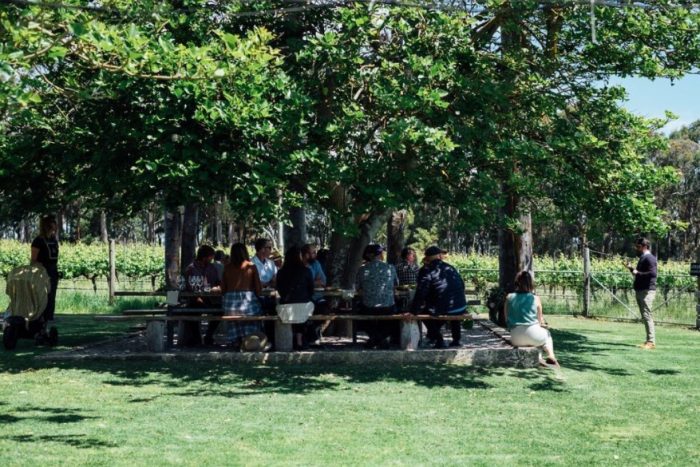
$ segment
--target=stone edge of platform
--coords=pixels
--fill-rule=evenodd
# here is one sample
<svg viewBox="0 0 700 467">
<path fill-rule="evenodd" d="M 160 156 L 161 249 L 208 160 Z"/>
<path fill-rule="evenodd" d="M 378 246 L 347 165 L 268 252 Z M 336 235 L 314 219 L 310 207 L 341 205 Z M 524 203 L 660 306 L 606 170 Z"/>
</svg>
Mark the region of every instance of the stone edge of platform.
<svg viewBox="0 0 700 467">
<path fill-rule="evenodd" d="M 537 366 L 540 356 L 539 350 L 535 348 L 515 348 L 510 345 L 510 336 L 508 331 L 485 319 L 481 319 L 477 322 L 505 341 L 510 346 L 506 348 L 464 349 L 446 349 L 442 350 L 424 349 L 414 351 L 378 350 L 356 350 L 325 352 L 251 352 L 247 353 L 214 351 L 200 352 L 167 352 L 163 353 L 145 352 L 119 353 L 91 352 L 89 347 L 41 355 L 34 358 L 45 361 L 114 360 L 118 361 L 145 360 L 169 362 L 176 361 L 219 362 L 249 364 L 324 364 L 334 363 L 361 364 L 373 363 L 386 364 L 438 363 L 485 367 L 505 367 L 528 368 Z"/>
<path fill-rule="evenodd" d="M 258 352 L 243 353 L 233 352 L 187 352 L 153 353 L 149 352 L 131 353 L 108 353 L 84 351 L 76 354 L 64 353 L 45 354 L 36 358 L 45 361 L 108 360 L 124 360 L 183 361 L 240 363 L 251 364 L 325 364 L 329 363 L 370 364 L 444 363 L 461 365 L 528 368 L 536 366 L 539 358 L 538 349 L 497 348 L 499 349 L 460 349 L 401 351 L 365 351 L 301 352 L 272 352 L 268 353 Z"/>
</svg>

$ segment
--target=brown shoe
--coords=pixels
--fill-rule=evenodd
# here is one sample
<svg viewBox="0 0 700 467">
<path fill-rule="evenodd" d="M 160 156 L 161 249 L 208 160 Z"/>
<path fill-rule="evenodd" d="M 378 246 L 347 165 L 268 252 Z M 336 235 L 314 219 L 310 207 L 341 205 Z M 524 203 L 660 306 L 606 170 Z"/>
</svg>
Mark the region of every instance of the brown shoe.
<svg viewBox="0 0 700 467">
<path fill-rule="evenodd" d="M 646 342 L 640 346 L 642 349 L 649 350 L 655 349 L 656 347 L 655 343 L 647 341 L 648 342 Z"/>
</svg>

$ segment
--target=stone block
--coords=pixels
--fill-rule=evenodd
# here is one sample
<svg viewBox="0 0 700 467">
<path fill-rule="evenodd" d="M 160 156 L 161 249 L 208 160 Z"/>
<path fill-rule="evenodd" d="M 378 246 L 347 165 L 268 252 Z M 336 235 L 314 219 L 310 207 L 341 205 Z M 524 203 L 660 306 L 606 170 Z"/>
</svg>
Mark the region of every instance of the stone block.
<svg viewBox="0 0 700 467">
<path fill-rule="evenodd" d="M 152 320 L 147 323 L 146 337 L 148 350 L 152 352 L 163 352 L 165 349 L 165 330 L 166 324 L 164 321 Z"/>
<path fill-rule="evenodd" d="M 284 323 L 278 320 L 275 323 L 275 350 L 279 352 L 289 352 L 293 350 L 293 341 L 294 337 L 293 335 L 292 324 Z"/>
</svg>

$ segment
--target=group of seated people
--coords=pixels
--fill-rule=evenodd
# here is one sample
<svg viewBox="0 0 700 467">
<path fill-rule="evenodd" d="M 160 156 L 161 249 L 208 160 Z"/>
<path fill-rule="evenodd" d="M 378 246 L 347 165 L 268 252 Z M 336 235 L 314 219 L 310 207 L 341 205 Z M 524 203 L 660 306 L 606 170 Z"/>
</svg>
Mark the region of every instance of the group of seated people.
<svg viewBox="0 0 700 467">
<path fill-rule="evenodd" d="M 316 314 L 327 312 L 327 304 L 320 289 L 326 286 L 326 275 L 317 257 L 317 248 L 311 244 L 289 248 L 280 267 L 271 259 L 272 243 L 268 238 L 255 241 L 255 254 L 251 260 L 244 243 L 232 244 L 229 258 L 215 261 L 216 253 L 212 247 L 205 245 L 199 247 L 195 261 L 185 270 L 185 278 L 194 275 L 204 276 L 210 285 L 212 292 L 220 292 L 223 310 L 225 315 L 251 315 L 274 314 L 275 304 L 314 303 Z M 363 263 L 357 272 L 355 286 L 357 297 L 355 305 L 360 313 L 370 315 L 389 315 L 401 312 L 416 314 L 465 315 L 467 307 L 464 282 L 456 268 L 444 261 L 446 251 L 436 246 L 430 246 L 424 252 L 422 266 L 418 266 L 416 251 L 409 247 L 402 249 L 401 259 L 396 266 L 384 262 L 384 248 L 378 244 L 369 244 L 363 252 Z M 533 293 L 534 286 L 528 271 L 522 271 L 516 281 L 519 290 L 507 297 L 506 309 L 513 328 L 513 338 L 523 345 L 544 346 L 550 361 L 555 361 L 549 332 L 539 326 L 543 323 L 541 303 Z M 371 321 L 365 329 L 369 337 L 366 348 L 388 348 L 393 344 L 398 344 L 399 326 L 397 321 Z M 263 331 L 259 321 L 230 323 L 227 337 L 230 345 L 238 347 L 246 336 Z M 301 350 L 308 348 L 308 342 L 318 336 L 318 329 L 313 323 L 294 325 L 294 348 Z M 425 320 L 426 340 L 435 348 L 446 348 L 441 330 L 444 320 Z M 396 286 L 415 286 L 415 294 L 403 308 L 398 310 L 395 296 Z M 461 347 L 461 321 L 452 319 L 449 323 L 452 338 L 449 347 Z M 205 335 L 204 343 L 211 346 L 218 322 L 210 322 Z M 206 297 L 197 297 L 193 306 L 212 306 Z M 263 288 L 276 288 L 279 298 L 263 294 Z M 274 328 L 269 326 L 264 330 L 268 337 L 272 335 Z"/>
<path fill-rule="evenodd" d="M 210 292 L 221 294 L 221 305 L 225 315 L 246 315 L 253 316 L 265 314 L 274 314 L 275 304 L 314 302 L 318 310 L 326 304 L 322 293 L 317 293 L 315 289 L 325 287 L 326 283 L 326 276 L 318 260 L 316 247 L 308 243 L 301 247 L 292 247 L 286 253 L 281 268 L 272 258 L 272 242 L 267 239 L 260 239 L 255 242 L 255 254 L 251 259 L 246 246 L 242 243 L 232 244 L 229 257 L 219 254 L 209 245 L 200 245 L 195 259 L 185 270 L 185 284 L 188 290 L 192 290 L 190 276 L 201 276 L 206 280 Z M 246 336 L 261 332 L 263 327 L 259 322 L 252 322 L 231 323 L 228 328 L 227 338 L 231 346 L 238 347 Z M 216 300 L 212 297 L 199 297 L 191 298 L 190 307 L 216 307 Z M 220 323 L 215 321 L 210 321 L 204 337 L 204 345 L 213 345 L 214 335 Z M 306 348 L 304 334 L 306 330 L 295 324 L 295 348 Z M 187 338 L 183 345 L 198 345 L 198 332 L 190 330 L 186 332 Z M 274 296 L 263 294 L 263 289 L 277 289 L 279 300 Z M 265 332 L 269 337 L 273 334 L 275 328 L 266 322 Z M 198 326 L 198 322 L 190 326 Z"/>
</svg>

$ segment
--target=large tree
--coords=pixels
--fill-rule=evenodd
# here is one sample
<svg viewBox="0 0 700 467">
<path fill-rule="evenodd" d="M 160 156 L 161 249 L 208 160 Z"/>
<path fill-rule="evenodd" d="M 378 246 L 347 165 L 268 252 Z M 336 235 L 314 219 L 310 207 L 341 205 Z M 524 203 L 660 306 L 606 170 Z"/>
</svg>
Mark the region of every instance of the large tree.
<svg viewBox="0 0 700 467">
<path fill-rule="evenodd" d="M 641 5 L 615 1 L 596 8 L 597 41 L 592 41 L 590 10 L 577 2 L 473 1 L 469 11 L 431 9 L 375 3 L 333 8 L 312 8 L 279 16 L 240 14 L 239 9 L 281 6 L 283 2 L 240 3 L 200 1 L 134 2 L 115 0 L 101 3 L 102 12 L 17 6 L 2 7 L 2 21 L 10 33 L 2 38 L 3 79 L 0 90 L 11 104 L 2 107 L 2 181 L 10 182 L 14 172 L 30 176 L 36 164 L 46 163 L 51 177 L 34 177 L 41 196 L 23 194 L 17 185 L 2 192 L 18 205 L 59 192 L 59 197 L 82 194 L 105 204 L 111 198 L 128 207 L 160 195 L 167 205 L 227 194 L 235 210 L 250 218 L 276 214 L 306 203 L 331 213 L 339 253 L 352 243 L 359 251 L 391 211 L 418 204 L 457 208 L 464 226 L 474 229 L 498 222 L 502 230 L 502 284 L 508 288 L 517 269 L 529 266 L 528 215 L 541 201 L 554 205 L 563 218 L 576 220 L 582 229 L 602 216 L 628 231 L 664 230 L 665 225 L 648 187 L 672 181 L 670 172 L 644 163 L 645 157 L 662 143 L 653 133 L 658 124 L 635 117 L 620 109 L 621 90 L 605 86 L 609 75 L 677 76 L 691 69 L 699 57 L 698 11 L 663 1 Z M 351 281 L 358 258 L 338 254 L 345 282 Z"/>
</svg>

